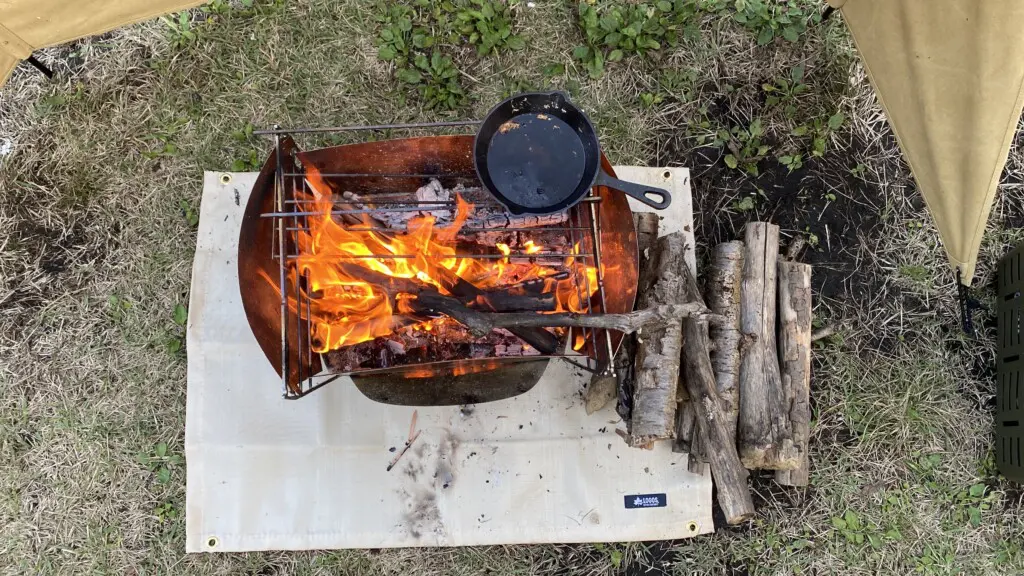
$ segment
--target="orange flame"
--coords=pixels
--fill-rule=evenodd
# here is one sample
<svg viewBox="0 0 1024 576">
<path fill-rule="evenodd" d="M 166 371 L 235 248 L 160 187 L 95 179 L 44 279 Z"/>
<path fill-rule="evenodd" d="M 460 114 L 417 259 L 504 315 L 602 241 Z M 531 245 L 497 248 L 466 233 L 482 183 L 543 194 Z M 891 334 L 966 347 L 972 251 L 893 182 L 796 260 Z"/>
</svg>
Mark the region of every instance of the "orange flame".
<svg viewBox="0 0 1024 576">
<path fill-rule="evenodd" d="M 324 352 L 388 335 L 400 326 L 410 326 L 415 330 L 432 330 L 444 323 L 444 318 L 416 321 L 411 295 L 387 293 L 386 287 L 366 281 L 360 275 L 360 267 L 381 278 L 410 279 L 448 293 L 446 283 L 455 275 L 483 290 L 547 277 L 567 269 L 569 278 L 545 280 L 543 293 L 555 293 L 556 311 L 584 312 L 588 298 L 597 288 L 597 269 L 569 256 L 561 265 L 552 261 L 544 263 L 510 258 L 512 248 L 499 242 L 495 247 L 505 258 L 485 259 L 459 256 L 456 251 L 456 237 L 472 211 L 474 206 L 457 195 L 455 219 L 447 226 L 437 226 L 435 217 L 427 212 L 409 219 L 406 231 L 370 231 L 375 222 L 366 214 L 341 214 L 342 226 L 331 213 L 347 207 L 333 203 L 330 188 L 314 167 L 308 167 L 306 182 L 313 194 L 304 196 L 303 211 L 314 214 L 307 217 L 308 228 L 295 230 L 292 237 L 299 254 L 290 270 L 290 281 L 301 283 L 299 277 L 305 278 L 304 290 L 310 295 L 309 313 L 313 333 L 309 336 L 315 352 Z M 522 248 L 524 254 L 543 255 L 544 247 L 527 240 Z M 306 318 L 307 310 L 297 305 L 301 317 Z M 575 255 L 581 252 L 578 242 L 572 250 Z"/>
</svg>

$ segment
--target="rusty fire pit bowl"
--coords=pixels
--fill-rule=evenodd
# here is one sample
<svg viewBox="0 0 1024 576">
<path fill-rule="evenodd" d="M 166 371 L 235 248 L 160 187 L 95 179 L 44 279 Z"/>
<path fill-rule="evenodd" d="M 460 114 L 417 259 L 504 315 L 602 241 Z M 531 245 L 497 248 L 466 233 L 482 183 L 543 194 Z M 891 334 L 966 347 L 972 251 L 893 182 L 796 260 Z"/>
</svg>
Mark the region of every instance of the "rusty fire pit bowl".
<svg viewBox="0 0 1024 576">
<path fill-rule="evenodd" d="M 451 405 L 498 400 L 526 392 L 538 382 L 547 365 L 548 358 L 531 359 L 517 357 L 472 359 L 450 362 L 437 362 L 350 373 L 358 389 L 373 400 L 399 405 Z M 479 185 L 473 172 L 472 155 L 473 136 L 430 136 L 346 145 L 299 153 L 291 137 L 280 140 L 280 157 L 285 173 L 297 171 L 296 161 L 314 166 L 324 174 L 430 174 L 447 186 L 461 182 L 473 186 Z M 273 255 L 274 219 L 260 216 L 274 211 L 277 151 L 272 151 L 261 171 L 246 206 L 239 237 L 239 282 L 243 307 L 254 335 L 271 365 L 282 376 L 281 297 L 278 286 L 280 267 Z M 599 211 L 608 313 L 626 313 L 633 309 L 638 279 L 637 236 L 625 194 L 600 186 L 594 190 L 602 198 Z M 303 388 L 300 380 L 321 370 L 320 355 L 301 358 L 298 349 L 308 349 L 305 327 L 291 309 L 288 314 L 288 371 L 285 381 L 289 391 L 301 395 Z M 345 181 L 351 191 L 366 194 L 400 190 L 414 190 L 430 179 L 420 176 L 407 178 L 351 177 Z M 615 175 L 606 157 L 601 156 L 604 170 Z M 590 226 L 589 211 L 579 211 L 585 217 L 584 226 Z M 622 334 L 613 333 L 613 346 L 617 346 Z M 592 341 L 585 349 L 594 350 Z"/>
</svg>

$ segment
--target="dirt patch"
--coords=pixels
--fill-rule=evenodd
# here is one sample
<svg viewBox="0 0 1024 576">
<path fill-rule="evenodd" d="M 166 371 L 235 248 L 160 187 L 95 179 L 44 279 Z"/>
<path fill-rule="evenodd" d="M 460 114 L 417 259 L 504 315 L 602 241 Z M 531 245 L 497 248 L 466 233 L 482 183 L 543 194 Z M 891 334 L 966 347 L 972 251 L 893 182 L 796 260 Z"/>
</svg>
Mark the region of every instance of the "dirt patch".
<svg viewBox="0 0 1024 576">
<path fill-rule="evenodd" d="M 703 250 L 721 242 L 741 238 L 744 223 L 756 220 L 770 221 L 780 226 L 783 244 L 798 236 L 806 237 L 808 245 L 799 260 L 814 265 L 814 288 L 816 295 L 832 298 L 863 297 L 869 293 L 873 279 L 860 264 L 858 254 L 866 240 L 876 232 L 879 222 L 878 191 L 859 178 L 851 159 L 859 156 L 864 146 L 851 138 L 847 150 L 807 160 L 801 168 L 791 171 L 771 157 L 758 163 L 759 175 L 753 176 L 724 165 L 722 150 L 710 147 L 687 149 L 685 141 L 676 139 L 654 161 L 656 165 L 681 165 L 691 168 L 694 217 L 699 247 Z"/>
</svg>

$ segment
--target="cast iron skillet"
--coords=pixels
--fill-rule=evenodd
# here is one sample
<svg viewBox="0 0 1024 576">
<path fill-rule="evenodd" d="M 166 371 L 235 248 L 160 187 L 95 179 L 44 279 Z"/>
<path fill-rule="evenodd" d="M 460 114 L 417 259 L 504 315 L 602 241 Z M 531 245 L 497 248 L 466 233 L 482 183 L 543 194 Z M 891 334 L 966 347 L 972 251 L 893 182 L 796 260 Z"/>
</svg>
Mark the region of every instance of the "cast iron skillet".
<svg viewBox="0 0 1024 576">
<path fill-rule="evenodd" d="M 588 117 L 569 101 L 563 92 L 519 94 L 505 100 L 490 111 L 482 123 L 474 141 L 474 165 L 481 182 L 512 214 L 548 214 L 564 210 L 576 204 L 592 186 L 601 185 L 621 191 L 656 209 L 669 207 L 672 198 L 667 190 L 618 180 L 601 169 L 601 153 L 596 133 Z"/>
</svg>

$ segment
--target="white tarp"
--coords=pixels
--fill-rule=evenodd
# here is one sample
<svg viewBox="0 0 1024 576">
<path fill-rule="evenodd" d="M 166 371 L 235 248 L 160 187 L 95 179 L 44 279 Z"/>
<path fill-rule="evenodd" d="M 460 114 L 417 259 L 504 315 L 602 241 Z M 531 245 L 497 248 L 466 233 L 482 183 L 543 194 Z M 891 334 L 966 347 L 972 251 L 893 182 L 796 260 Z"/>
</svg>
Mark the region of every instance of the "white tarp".
<svg viewBox="0 0 1024 576">
<path fill-rule="evenodd" d="M 591 416 L 585 415 L 579 391 L 587 376 L 563 361 L 553 361 L 540 382 L 530 392 L 507 400 L 471 406 L 418 408 L 417 426 L 423 433 L 390 473 L 385 468 L 409 436 L 413 408 L 384 405 L 366 399 L 346 378 L 293 402 L 281 398 L 281 382 L 253 338 L 240 303 L 236 259 L 239 223 L 256 174 L 234 174 L 206 173 L 189 308 L 186 443 L 187 472 L 186 547 L 188 552 L 646 540 L 682 538 L 712 531 L 710 473 L 700 477 L 687 472 L 685 455 L 673 454 L 665 442 L 652 451 L 629 449 L 615 433 L 618 418 L 612 406 Z M 687 169 L 652 169 L 618 167 L 620 177 L 669 186 L 675 202 L 664 214 L 663 233 L 683 229 L 692 241 L 692 217 Z M 626 508 L 626 497 L 663 494 L 665 507 Z"/>
</svg>

